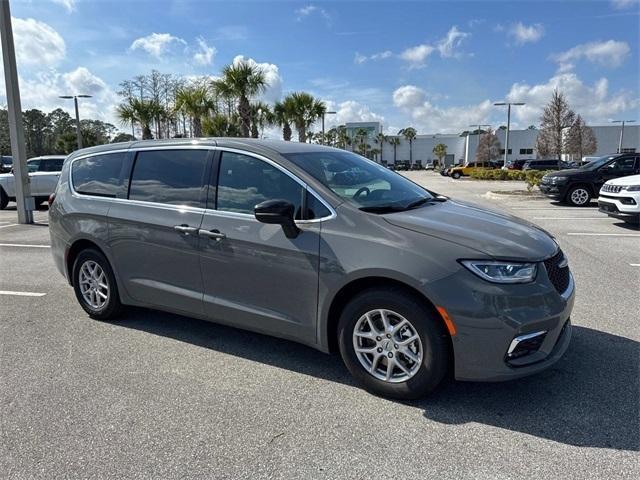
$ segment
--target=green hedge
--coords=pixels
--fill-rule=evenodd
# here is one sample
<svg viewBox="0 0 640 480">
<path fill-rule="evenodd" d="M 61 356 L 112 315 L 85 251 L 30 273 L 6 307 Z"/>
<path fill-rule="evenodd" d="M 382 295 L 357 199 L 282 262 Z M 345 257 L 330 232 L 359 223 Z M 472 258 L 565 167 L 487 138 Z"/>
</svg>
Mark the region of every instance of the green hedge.
<svg viewBox="0 0 640 480">
<path fill-rule="evenodd" d="M 477 169 L 470 174 L 471 178 L 482 180 L 518 180 L 527 182 L 527 187 L 530 191 L 539 184 L 543 176 L 550 172 L 550 170 L 545 171 L 531 170 L 526 171 L 518 170 L 486 169 Z"/>
</svg>

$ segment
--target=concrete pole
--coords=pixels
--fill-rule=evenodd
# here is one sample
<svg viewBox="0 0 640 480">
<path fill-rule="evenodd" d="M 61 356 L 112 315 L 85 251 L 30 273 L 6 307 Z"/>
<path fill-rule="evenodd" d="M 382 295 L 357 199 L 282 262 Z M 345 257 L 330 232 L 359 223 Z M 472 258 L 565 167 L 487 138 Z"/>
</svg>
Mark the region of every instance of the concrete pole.
<svg viewBox="0 0 640 480">
<path fill-rule="evenodd" d="M 511 103 L 507 103 L 508 109 L 508 113 L 507 126 L 505 140 L 505 149 L 503 166 L 506 167 L 509 148 L 509 141 L 510 123 L 510 119 Z"/>
<path fill-rule="evenodd" d="M 0 30 L 8 109 L 8 118 L 13 162 L 15 190 L 18 215 L 18 222 L 22 224 L 33 224 L 33 210 L 35 206 L 31 193 L 26 158 L 25 141 L 17 70 L 13 38 L 9 0 L 0 0 Z"/>
<path fill-rule="evenodd" d="M 324 145 L 325 141 L 325 114 L 323 111 L 322 116 L 322 131 L 321 144 Z"/>
<path fill-rule="evenodd" d="M 77 139 L 78 149 L 82 149 L 83 147 L 83 142 L 82 138 L 80 121 L 79 116 L 78 100 L 77 96 L 74 96 L 74 102 L 76 121 L 76 127 Z"/>
<path fill-rule="evenodd" d="M 625 121 L 623 120 L 621 123 L 621 128 L 619 140 L 619 145 L 617 154 L 618 153 L 622 153 L 623 138 L 624 134 Z"/>
</svg>

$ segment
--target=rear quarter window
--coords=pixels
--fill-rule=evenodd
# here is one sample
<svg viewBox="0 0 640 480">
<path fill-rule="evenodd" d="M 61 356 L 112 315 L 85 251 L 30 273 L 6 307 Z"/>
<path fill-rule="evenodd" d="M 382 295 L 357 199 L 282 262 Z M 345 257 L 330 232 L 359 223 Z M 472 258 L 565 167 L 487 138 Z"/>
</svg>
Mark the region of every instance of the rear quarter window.
<svg viewBox="0 0 640 480">
<path fill-rule="evenodd" d="M 73 161 L 71 169 L 73 186 L 75 191 L 80 194 L 107 197 L 116 197 L 119 189 L 122 185 L 121 176 L 121 171 L 126 155 L 124 152 L 99 155 L 80 159 Z"/>
</svg>

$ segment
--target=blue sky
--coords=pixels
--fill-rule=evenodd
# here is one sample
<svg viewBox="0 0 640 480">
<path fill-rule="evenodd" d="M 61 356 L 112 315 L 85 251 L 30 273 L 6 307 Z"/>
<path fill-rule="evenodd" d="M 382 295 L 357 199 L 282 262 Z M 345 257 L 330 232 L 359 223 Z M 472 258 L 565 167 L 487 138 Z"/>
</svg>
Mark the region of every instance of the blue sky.
<svg viewBox="0 0 640 480">
<path fill-rule="evenodd" d="M 48 110 L 62 105 L 56 95 L 64 93 L 91 93 L 95 97 L 83 105 L 84 114 L 114 121 L 113 107 L 119 100 L 115 92 L 120 81 L 154 69 L 184 75 L 217 75 L 221 67 L 242 55 L 262 65 L 271 83 L 264 99 L 272 101 L 288 91 L 307 90 L 326 101 L 338 113 L 330 123 L 379 119 L 390 133 L 412 124 L 421 133 L 458 132 L 475 123 L 503 124 L 505 113 L 490 104 L 504 98 L 528 103 L 514 112 L 514 124 L 525 127 L 537 123 L 541 109 L 556 86 L 566 93 L 574 109 L 593 124 L 603 124 L 614 118 L 640 118 L 639 5 L 637 0 L 594 1 L 406 2 L 257 2 L 81 0 L 12 0 L 12 10 L 24 106 Z"/>
</svg>

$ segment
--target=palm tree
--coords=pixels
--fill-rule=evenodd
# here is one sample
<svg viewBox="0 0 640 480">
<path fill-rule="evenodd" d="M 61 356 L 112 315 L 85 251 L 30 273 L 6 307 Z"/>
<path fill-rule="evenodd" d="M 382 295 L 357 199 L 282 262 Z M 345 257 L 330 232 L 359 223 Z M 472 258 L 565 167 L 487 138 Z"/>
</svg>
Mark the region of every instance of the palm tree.
<svg viewBox="0 0 640 480">
<path fill-rule="evenodd" d="M 326 111 L 326 107 L 324 103 L 316 99 L 311 95 L 305 92 L 295 92 L 285 97 L 285 102 L 290 99 L 292 107 L 292 118 L 298 133 L 298 142 L 305 142 L 307 138 L 306 132 Z"/>
<path fill-rule="evenodd" d="M 251 104 L 251 138 L 257 138 L 261 137 L 264 131 L 264 127 L 268 124 L 273 123 L 273 114 L 268 104 L 260 101 Z"/>
<path fill-rule="evenodd" d="M 400 138 L 396 136 L 392 137 L 387 140 L 389 144 L 393 146 L 393 150 L 394 152 L 393 159 L 395 165 L 397 158 L 397 147 L 400 143 Z"/>
<path fill-rule="evenodd" d="M 291 124 L 293 121 L 293 106 L 290 98 L 286 98 L 281 102 L 276 102 L 273 108 L 273 123 L 281 127 L 283 134 L 283 140 L 290 141 L 292 136 Z"/>
<path fill-rule="evenodd" d="M 382 162 L 382 160 L 383 144 L 388 140 L 386 136 L 381 132 L 379 133 L 378 133 L 374 139 L 374 140 L 379 146 L 380 162 Z"/>
<path fill-rule="evenodd" d="M 412 161 L 412 143 L 414 139 L 415 139 L 417 135 L 417 131 L 412 127 L 406 127 L 408 128 L 401 129 L 398 133 L 398 135 L 402 135 L 406 138 L 405 139 L 409 141 L 410 159 L 409 158 L 410 164 L 414 163 Z"/>
<path fill-rule="evenodd" d="M 175 109 L 190 117 L 193 127 L 193 136 L 198 137 L 202 137 L 202 121 L 203 117 L 207 117 L 211 111 L 215 110 L 215 102 L 211 97 L 208 89 L 203 85 L 192 85 L 194 86 L 180 88 L 176 93 L 175 105 Z"/>
<path fill-rule="evenodd" d="M 159 102 L 152 100 L 143 100 L 132 97 L 116 108 L 116 112 L 117 116 L 123 125 L 132 125 L 139 124 L 142 131 L 142 139 L 152 139 L 151 125 L 156 117 L 162 114 L 163 109 Z"/>
<path fill-rule="evenodd" d="M 442 159 L 446 156 L 447 149 L 447 145 L 440 143 L 436 145 L 435 145 L 432 151 L 432 152 L 438 159 L 439 165 L 443 164 L 442 163 Z"/>
<path fill-rule="evenodd" d="M 265 75 L 261 68 L 246 61 L 242 60 L 241 61 L 225 66 L 222 72 L 222 79 L 214 81 L 214 86 L 219 94 L 225 97 L 233 96 L 238 99 L 238 105 L 237 109 L 239 113 L 242 136 L 249 137 L 251 120 L 251 110 L 250 99 L 256 95 L 263 92 L 266 88 L 266 80 Z"/>
<path fill-rule="evenodd" d="M 358 148 L 360 153 L 364 156 L 366 156 L 367 149 L 368 145 L 368 131 L 360 127 L 355 133 L 355 138 L 359 140 Z"/>
</svg>

